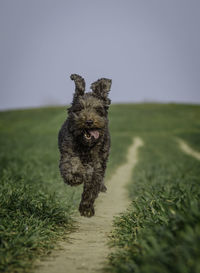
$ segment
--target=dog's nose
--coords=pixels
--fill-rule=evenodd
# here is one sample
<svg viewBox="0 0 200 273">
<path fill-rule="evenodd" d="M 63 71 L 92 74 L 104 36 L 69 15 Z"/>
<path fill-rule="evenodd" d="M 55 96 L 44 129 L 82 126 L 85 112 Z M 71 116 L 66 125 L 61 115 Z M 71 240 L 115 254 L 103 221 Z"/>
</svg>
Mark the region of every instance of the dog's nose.
<svg viewBox="0 0 200 273">
<path fill-rule="evenodd" d="M 87 120 L 86 123 L 89 127 L 90 126 L 93 124 L 93 121 L 91 120 Z"/>
</svg>

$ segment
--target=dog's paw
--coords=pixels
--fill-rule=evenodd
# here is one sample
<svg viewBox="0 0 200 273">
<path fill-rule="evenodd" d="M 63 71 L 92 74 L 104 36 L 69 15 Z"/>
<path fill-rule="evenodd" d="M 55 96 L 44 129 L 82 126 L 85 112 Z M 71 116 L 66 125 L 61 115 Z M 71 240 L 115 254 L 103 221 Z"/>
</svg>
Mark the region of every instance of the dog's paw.
<svg viewBox="0 0 200 273">
<path fill-rule="evenodd" d="M 88 206 L 88 205 L 89 204 L 85 205 L 81 203 L 80 202 L 79 211 L 82 217 L 83 216 L 88 217 L 92 217 L 95 213 L 95 211 L 93 205 Z"/>
<path fill-rule="evenodd" d="M 100 188 L 101 193 L 102 192 L 106 192 L 107 190 L 107 188 L 103 183 Z"/>
</svg>

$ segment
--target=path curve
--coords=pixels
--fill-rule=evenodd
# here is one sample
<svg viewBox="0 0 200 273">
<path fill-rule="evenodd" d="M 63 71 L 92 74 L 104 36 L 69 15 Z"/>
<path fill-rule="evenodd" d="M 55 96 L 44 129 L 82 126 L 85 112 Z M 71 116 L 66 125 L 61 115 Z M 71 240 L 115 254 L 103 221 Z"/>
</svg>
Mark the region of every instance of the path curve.
<svg viewBox="0 0 200 273">
<path fill-rule="evenodd" d="M 127 158 L 126 163 L 120 166 L 115 172 L 111 178 L 107 183 L 107 190 L 106 194 L 101 193 L 96 202 L 96 211 L 95 216 L 91 218 L 77 217 L 78 226 L 78 230 L 70 234 L 69 242 L 63 242 L 61 246 L 62 250 L 60 251 L 56 250 L 44 261 L 38 263 L 36 273 L 89 273 L 102 272 L 102 269 L 106 261 L 107 256 L 109 253 L 109 249 L 107 245 L 108 234 L 111 232 L 112 228 L 113 217 L 122 212 L 129 206 L 128 195 L 124 186 L 131 180 L 132 171 L 137 162 L 138 154 L 138 148 L 144 144 L 139 137 L 135 137 L 127 153 Z"/>
<path fill-rule="evenodd" d="M 197 159 L 198 160 L 200 160 L 200 153 L 194 150 L 184 141 L 180 139 L 177 140 L 182 151 L 183 151 L 187 154 Z"/>
</svg>

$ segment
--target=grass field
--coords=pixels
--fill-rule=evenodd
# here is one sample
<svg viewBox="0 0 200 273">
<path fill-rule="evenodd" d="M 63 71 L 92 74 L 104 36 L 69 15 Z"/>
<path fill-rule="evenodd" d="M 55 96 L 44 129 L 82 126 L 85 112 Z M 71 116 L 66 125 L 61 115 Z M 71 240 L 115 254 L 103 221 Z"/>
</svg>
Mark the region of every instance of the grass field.
<svg viewBox="0 0 200 273">
<path fill-rule="evenodd" d="M 136 107 L 132 106 L 133 112 L 132 124 L 129 128 L 133 134 L 137 134 L 141 136 L 145 144 L 141 149 L 139 163 L 134 170 L 132 182 L 129 186 L 129 191 L 130 197 L 133 201 L 131 206 L 128 211 L 116 219 L 111 241 L 113 245 L 118 247 L 116 251 L 110 256 L 110 271 L 115 272 L 130 272 L 153 273 L 178 272 L 182 273 L 187 272 L 200 272 L 200 162 L 184 154 L 179 148 L 176 141 L 176 137 L 182 138 L 194 148 L 200 152 L 200 107 L 196 106 L 172 105 L 151 105 L 139 105 Z"/>
<path fill-rule="evenodd" d="M 59 157 L 57 145 L 57 135 L 60 128 L 66 117 L 66 109 L 62 108 L 43 108 L 39 109 L 1 112 L 0 117 L 0 181 L 0 267 L 0 272 L 20 272 L 31 267 L 33 262 L 38 256 L 49 252 L 54 245 L 56 241 L 66 235 L 74 227 L 71 215 L 77 211 L 80 199 L 82 187 L 72 188 L 64 184 L 60 176 L 58 167 Z M 121 144 L 119 150 L 113 148 L 111 158 L 109 162 L 108 177 L 117 165 L 124 160 L 128 143 Z M 113 137 L 113 146 L 117 147 L 119 143 L 123 142 L 123 136 Z"/>
<path fill-rule="evenodd" d="M 112 244 L 119 246 L 119 251 L 112 254 L 110 258 L 110 271 L 118 272 L 198 272 L 200 265 L 197 258 L 200 254 L 200 205 L 199 201 L 200 163 L 196 160 L 182 153 L 178 147 L 174 137 L 179 137 L 185 140 L 194 148 L 200 151 L 200 106 L 184 105 L 141 104 L 113 105 L 110 112 L 110 123 L 112 142 L 111 154 L 106 177 L 110 177 L 114 169 L 125 160 L 125 155 L 134 135 L 142 138 L 145 144 L 140 153 L 140 161 L 133 174 L 133 180 L 129 187 L 130 197 L 134 200 L 131 209 L 121 217 L 116 219 L 115 227 L 112 238 Z M 71 216 L 77 209 L 82 187 L 72 188 L 63 184 L 59 174 L 58 165 L 59 156 L 57 146 L 57 133 L 66 115 L 65 108 L 41 108 L 41 109 L 1 112 L 0 117 L 0 177 L 1 181 L 0 200 L 0 241 L 0 272 L 19 272 L 30 269 L 36 256 L 49 252 L 54 245 L 56 241 L 66 235 L 73 227 L 73 222 Z"/>
</svg>

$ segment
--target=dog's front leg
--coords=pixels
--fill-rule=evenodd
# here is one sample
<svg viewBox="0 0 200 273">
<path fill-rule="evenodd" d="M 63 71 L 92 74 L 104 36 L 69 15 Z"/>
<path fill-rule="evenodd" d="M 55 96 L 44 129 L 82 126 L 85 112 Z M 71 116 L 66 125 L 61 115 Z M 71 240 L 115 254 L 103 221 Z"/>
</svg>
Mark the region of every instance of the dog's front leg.
<svg viewBox="0 0 200 273">
<path fill-rule="evenodd" d="M 98 197 L 98 193 L 100 192 L 102 183 L 102 175 L 100 169 L 96 168 L 95 168 L 92 176 L 91 179 L 84 181 L 84 186 L 83 190 L 82 197 L 79 207 L 80 214 L 83 216 L 90 217 L 94 215 L 95 213 L 94 206 L 94 202 L 97 197 Z"/>
<path fill-rule="evenodd" d="M 84 183 L 84 187 L 82 197 L 82 199 L 79 206 L 79 210 L 81 215 L 83 216 L 90 217 L 94 215 L 95 213 L 94 206 L 94 202 L 98 195 L 100 185 L 95 185 L 95 183 L 86 183 L 88 182 Z"/>
<path fill-rule="evenodd" d="M 76 186 L 81 184 L 87 179 L 87 175 L 85 172 L 85 168 L 82 164 L 78 156 L 72 156 L 69 154 L 63 154 L 61 157 L 60 162 L 59 169 L 60 167 L 60 172 L 62 176 L 65 183 L 71 186 Z"/>
</svg>

